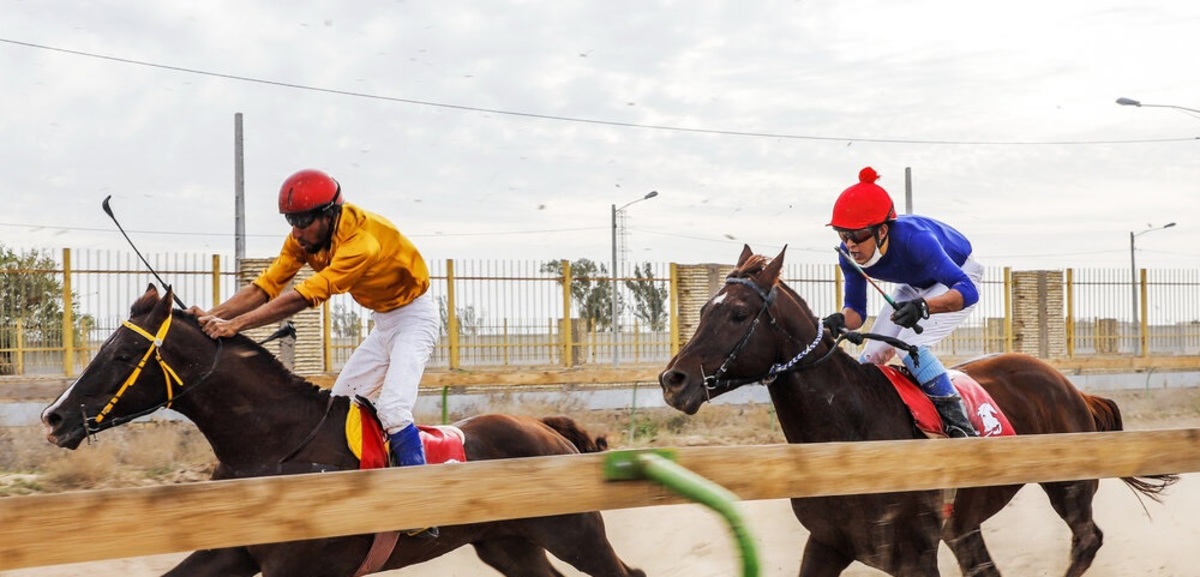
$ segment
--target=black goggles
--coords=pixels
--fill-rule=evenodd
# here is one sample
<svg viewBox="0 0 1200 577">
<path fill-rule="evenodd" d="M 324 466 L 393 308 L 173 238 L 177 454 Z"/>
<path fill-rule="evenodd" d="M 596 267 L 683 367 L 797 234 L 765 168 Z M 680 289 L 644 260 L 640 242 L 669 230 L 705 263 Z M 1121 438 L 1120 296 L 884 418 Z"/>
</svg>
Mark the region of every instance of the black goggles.
<svg viewBox="0 0 1200 577">
<path fill-rule="evenodd" d="M 307 211 L 309 212 L 289 213 L 285 214 L 286 221 L 293 227 L 303 229 L 311 225 L 320 215 L 322 211 Z"/>
<path fill-rule="evenodd" d="M 875 233 L 875 227 L 869 227 L 855 230 L 837 230 L 839 238 L 844 242 L 852 242 L 855 244 L 860 244 L 874 237 Z"/>
</svg>

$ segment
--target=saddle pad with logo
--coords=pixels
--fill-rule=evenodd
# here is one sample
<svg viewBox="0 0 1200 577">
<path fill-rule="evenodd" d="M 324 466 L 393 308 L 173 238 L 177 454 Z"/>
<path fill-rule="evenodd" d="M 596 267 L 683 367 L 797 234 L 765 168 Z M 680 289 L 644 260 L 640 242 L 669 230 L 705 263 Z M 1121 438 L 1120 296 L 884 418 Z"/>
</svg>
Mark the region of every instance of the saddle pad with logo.
<svg viewBox="0 0 1200 577">
<path fill-rule="evenodd" d="M 389 460 L 389 449 L 387 439 L 378 420 L 372 410 L 366 410 L 357 402 L 351 402 L 345 428 L 348 447 L 360 461 L 360 469 L 381 468 L 388 466 Z M 467 461 L 464 446 L 465 434 L 457 427 L 448 425 L 442 426 L 419 426 L 418 427 L 425 451 L 427 464 Z"/>
<path fill-rule="evenodd" d="M 999 407 L 983 387 L 967 374 L 956 370 L 948 370 L 951 381 L 964 401 L 969 419 L 981 437 L 1008 436 L 1017 434 Z M 919 429 L 927 433 L 945 436 L 941 418 L 929 397 L 924 393 L 912 378 L 910 373 L 895 366 L 887 365 L 880 367 L 898 392 L 904 402 L 908 406 Z"/>
</svg>

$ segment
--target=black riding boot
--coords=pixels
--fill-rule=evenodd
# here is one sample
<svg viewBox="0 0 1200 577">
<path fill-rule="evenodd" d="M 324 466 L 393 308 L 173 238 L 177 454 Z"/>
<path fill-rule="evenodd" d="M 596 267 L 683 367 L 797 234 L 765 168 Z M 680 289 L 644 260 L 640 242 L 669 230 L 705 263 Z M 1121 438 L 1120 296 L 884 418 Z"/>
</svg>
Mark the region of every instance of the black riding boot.
<svg viewBox="0 0 1200 577">
<path fill-rule="evenodd" d="M 978 437 L 978 434 L 966 415 L 965 405 L 960 396 L 955 395 L 944 397 L 930 397 L 942 420 L 946 434 L 950 437 Z"/>
</svg>

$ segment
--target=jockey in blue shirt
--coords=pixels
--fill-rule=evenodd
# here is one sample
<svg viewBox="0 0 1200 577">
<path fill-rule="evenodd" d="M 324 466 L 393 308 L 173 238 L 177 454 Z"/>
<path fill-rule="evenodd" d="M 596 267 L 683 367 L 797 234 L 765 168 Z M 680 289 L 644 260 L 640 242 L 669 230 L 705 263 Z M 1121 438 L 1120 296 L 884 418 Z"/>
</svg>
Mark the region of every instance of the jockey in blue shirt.
<svg viewBox="0 0 1200 577">
<path fill-rule="evenodd" d="M 865 322 L 867 281 L 846 258 L 847 253 L 870 278 L 894 283 L 892 298 L 897 306 L 886 305 L 876 318 L 870 332 L 898 338 L 919 348 L 916 364 L 908 355 L 902 355 L 903 361 L 938 410 L 948 435 L 953 437 L 978 436 L 966 415 L 965 405 L 950 381 L 945 368 L 930 350 L 968 317 L 979 299 L 978 287 L 984 268 L 973 260 L 971 242 L 957 230 L 935 219 L 913 215 L 896 215 L 893 202 L 886 191 L 874 182 L 880 177 L 871 167 L 860 170 L 859 182 L 843 191 L 835 203 L 830 224 L 842 239 L 840 263 L 845 279 L 845 297 L 842 311 L 825 317 L 822 322 L 835 335 L 860 328 Z M 882 342 L 869 341 L 859 361 L 883 365 L 896 354 L 896 349 Z M 918 333 L 913 329 L 920 322 L 924 332 Z"/>
</svg>

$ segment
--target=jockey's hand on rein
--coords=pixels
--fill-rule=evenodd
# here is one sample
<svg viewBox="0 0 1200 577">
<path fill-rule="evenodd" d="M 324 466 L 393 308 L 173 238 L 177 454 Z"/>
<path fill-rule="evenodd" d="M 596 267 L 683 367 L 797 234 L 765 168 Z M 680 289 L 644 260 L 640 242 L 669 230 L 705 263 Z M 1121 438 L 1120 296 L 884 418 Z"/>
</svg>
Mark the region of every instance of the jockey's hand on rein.
<svg viewBox="0 0 1200 577">
<path fill-rule="evenodd" d="M 838 312 L 828 315 L 821 320 L 822 324 L 835 338 L 841 335 L 846 327 L 844 313 Z"/>
<path fill-rule="evenodd" d="M 913 329 L 920 320 L 929 318 L 928 306 L 926 302 L 923 298 L 918 298 L 913 300 L 905 301 L 898 303 L 896 311 L 891 316 L 891 320 L 902 327 Z"/>
</svg>

